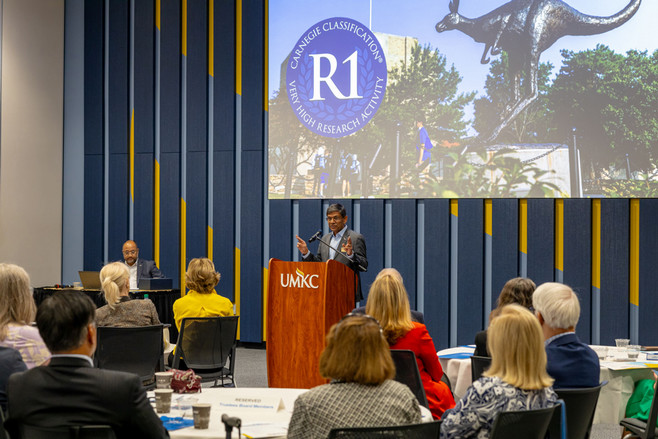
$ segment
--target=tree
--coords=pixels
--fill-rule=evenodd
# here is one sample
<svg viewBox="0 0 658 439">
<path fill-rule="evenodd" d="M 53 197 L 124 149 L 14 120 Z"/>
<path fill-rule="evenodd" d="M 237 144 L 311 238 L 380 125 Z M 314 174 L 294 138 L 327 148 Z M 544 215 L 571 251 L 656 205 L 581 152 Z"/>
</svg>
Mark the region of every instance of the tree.
<svg viewBox="0 0 658 439">
<path fill-rule="evenodd" d="M 538 86 L 539 94 L 538 98 L 505 128 L 496 139 L 497 143 L 549 142 L 551 133 L 550 124 L 551 115 L 548 106 L 549 77 L 553 68 L 550 63 L 540 63 L 538 75 Z M 491 63 L 490 72 L 487 76 L 485 83 L 486 96 L 475 100 L 475 111 L 474 128 L 480 133 L 489 133 L 500 124 L 501 114 L 505 113 L 514 102 L 513 89 L 513 78 L 509 74 L 509 55 L 503 51 L 501 57 Z M 525 72 L 520 81 L 522 90 L 526 81 Z"/>
<path fill-rule="evenodd" d="M 624 55 L 616 53 L 604 45 L 597 45 L 596 49 L 577 52 L 562 50 L 563 65 L 553 84 L 550 96 L 559 136 L 568 140 L 572 134 L 572 129 L 576 128 L 584 163 L 592 163 L 597 170 L 611 166 L 626 167 L 627 154 L 632 170 L 648 171 L 652 169 L 658 157 L 656 146 L 658 142 L 658 50 L 651 55 L 646 52 L 631 50 Z"/>
</svg>

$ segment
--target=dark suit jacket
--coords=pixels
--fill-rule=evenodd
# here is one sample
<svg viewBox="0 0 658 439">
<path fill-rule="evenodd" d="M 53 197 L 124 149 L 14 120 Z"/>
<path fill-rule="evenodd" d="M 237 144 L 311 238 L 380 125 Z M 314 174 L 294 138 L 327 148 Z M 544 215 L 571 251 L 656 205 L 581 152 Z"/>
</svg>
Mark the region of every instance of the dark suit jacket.
<svg viewBox="0 0 658 439">
<path fill-rule="evenodd" d="M 412 320 L 419 323 L 424 324 L 424 317 L 423 313 L 418 311 L 412 310 L 410 310 Z M 356 308 L 351 312 L 361 314 L 365 314 L 365 306 L 360 307 Z"/>
<path fill-rule="evenodd" d="M 357 283 L 356 302 L 363 299 L 359 271 L 367 271 L 368 262 L 367 257 L 366 245 L 364 237 L 360 234 L 348 228 L 343 235 L 339 245 L 335 247 L 338 251 L 333 259 L 351 268 L 355 273 L 357 277 Z M 330 250 L 329 246 L 331 241 L 332 231 L 321 238 L 326 245 L 319 243 L 317 254 L 310 253 L 309 257 L 302 259 L 305 261 L 326 262 L 329 258 Z M 347 243 L 348 237 L 351 237 L 353 252 L 353 259 L 351 260 L 341 253 L 342 246 Z M 359 266 L 363 267 L 362 270 Z"/>
<path fill-rule="evenodd" d="M 8 430 L 13 431 L 17 424 L 25 424 L 45 428 L 62 427 L 76 425 L 102 424 L 112 426 L 118 438 L 151 438 L 156 439 L 169 437 L 160 420 L 146 398 L 145 392 L 137 375 L 122 372 L 93 368 L 85 359 L 70 357 L 56 357 L 51 359 L 50 364 L 12 375 L 9 380 L 8 391 Z"/>
<path fill-rule="evenodd" d="M 27 367 L 18 351 L 9 347 L 0 346 L 0 407 L 4 410 L 6 410 L 7 400 L 7 386 L 9 378 L 11 375 L 17 372 L 25 371 Z"/>
<path fill-rule="evenodd" d="M 546 346 L 547 362 L 547 373 L 556 380 L 552 387 L 557 389 L 564 388 L 595 387 L 599 385 L 600 371 L 600 366 L 597 354 L 588 346 L 580 341 L 575 334 L 567 334 L 553 341 Z"/>
<path fill-rule="evenodd" d="M 139 286 L 139 280 L 146 278 L 162 278 L 164 277 L 153 260 L 144 260 L 138 258 L 137 262 L 138 266 L 137 271 L 137 283 Z"/>
<path fill-rule="evenodd" d="M 475 345 L 474 356 L 486 357 L 490 357 L 487 348 L 487 330 L 476 333 L 475 340 Z"/>
</svg>

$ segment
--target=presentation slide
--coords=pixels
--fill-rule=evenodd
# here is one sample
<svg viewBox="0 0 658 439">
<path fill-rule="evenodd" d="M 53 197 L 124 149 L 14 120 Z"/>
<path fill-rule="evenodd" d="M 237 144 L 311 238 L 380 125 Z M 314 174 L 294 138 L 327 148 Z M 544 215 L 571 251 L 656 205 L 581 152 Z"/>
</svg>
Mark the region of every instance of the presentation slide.
<svg viewBox="0 0 658 439">
<path fill-rule="evenodd" d="M 514 0 L 510 1 L 438 0 L 277 0 L 269 2 L 268 69 L 269 124 L 268 129 L 268 193 L 270 199 L 330 198 L 477 198 L 658 197 L 658 34 L 655 30 L 658 2 L 647 0 Z"/>
</svg>

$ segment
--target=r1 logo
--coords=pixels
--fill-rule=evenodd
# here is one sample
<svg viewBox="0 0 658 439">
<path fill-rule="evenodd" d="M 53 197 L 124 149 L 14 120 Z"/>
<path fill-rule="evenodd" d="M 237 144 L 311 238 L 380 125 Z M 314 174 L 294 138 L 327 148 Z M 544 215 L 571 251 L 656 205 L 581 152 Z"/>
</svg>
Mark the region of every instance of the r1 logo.
<svg viewBox="0 0 658 439">
<path fill-rule="evenodd" d="M 376 37 L 363 24 L 348 18 L 330 18 L 315 24 L 304 33 L 291 52 L 286 73 L 286 88 L 291 106 L 298 119 L 310 130 L 325 137 L 342 137 L 353 133 L 364 127 L 375 114 L 384 97 L 387 77 L 387 67 L 383 51 Z"/>
</svg>

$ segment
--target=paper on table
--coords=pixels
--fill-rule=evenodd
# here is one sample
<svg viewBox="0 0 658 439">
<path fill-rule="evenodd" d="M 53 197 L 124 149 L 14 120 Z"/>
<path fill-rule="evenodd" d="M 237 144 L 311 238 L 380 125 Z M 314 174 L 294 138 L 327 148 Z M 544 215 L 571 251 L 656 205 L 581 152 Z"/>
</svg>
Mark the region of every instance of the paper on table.
<svg viewBox="0 0 658 439">
<path fill-rule="evenodd" d="M 271 423 L 260 423 L 242 424 L 242 436 L 249 438 L 265 438 L 285 436 L 287 435 L 288 427 L 288 423 L 275 422 Z"/>
<path fill-rule="evenodd" d="M 474 350 L 475 346 L 473 345 L 468 345 L 466 346 L 461 346 L 452 348 L 444 349 L 438 352 L 437 351 L 437 356 L 441 358 L 467 358 L 473 355 Z"/>
<path fill-rule="evenodd" d="M 607 368 L 611 370 L 620 370 L 639 369 L 654 368 L 658 368 L 658 363 L 654 362 L 633 362 L 611 361 L 601 361 L 600 365 Z"/>
</svg>

